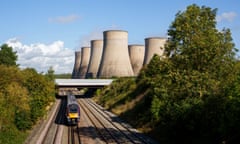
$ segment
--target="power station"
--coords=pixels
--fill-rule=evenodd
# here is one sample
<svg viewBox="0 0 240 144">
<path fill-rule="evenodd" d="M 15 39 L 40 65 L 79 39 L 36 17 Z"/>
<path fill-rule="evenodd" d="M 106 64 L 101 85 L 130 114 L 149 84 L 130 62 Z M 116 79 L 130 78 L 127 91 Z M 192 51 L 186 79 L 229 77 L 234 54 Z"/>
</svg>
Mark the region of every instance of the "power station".
<svg viewBox="0 0 240 144">
<path fill-rule="evenodd" d="M 110 30 L 108 31 L 104 31 L 103 34 L 103 38 L 104 42 L 103 47 L 103 52 L 101 61 L 98 73 L 98 78 L 106 78 L 117 77 L 132 76 L 134 75 L 130 61 L 128 50 L 128 33 L 127 31 L 117 30 Z"/>
<path fill-rule="evenodd" d="M 154 54 L 159 54 L 157 55 L 162 56 L 164 51 L 164 46 L 166 42 L 167 39 L 162 37 L 148 37 L 150 38 L 145 38 L 145 55 L 143 65 L 147 65 L 149 63 L 152 58 Z"/>
<path fill-rule="evenodd" d="M 89 64 L 86 76 L 86 78 L 96 78 L 97 76 L 98 71 L 102 56 L 103 46 L 103 40 L 91 40 L 91 52 Z"/>
<path fill-rule="evenodd" d="M 133 70 L 135 76 L 137 76 L 143 65 L 144 56 L 145 52 L 145 46 L 143 45 L 129 45 L 128 47 L 130 59 Z"/>
<path fill-rule="evenodd" d="M 75 59 L 74 66 L 72 74 L 72 78 L 74 79 L 79 77 L 78 76 L 81 60 L 81 52 L 80 51 L 76 51 L 75 54 Z"/>
<path fill-rule="evenodd" d="M 82 47 L 81 50 L 81 62 L 79 70 L 79 74 L 78 74 L 80 79 L 84 79 L 86 76 L 87 71 L 89 63 L 90 55 L 90 51 L 91 51 L 90 47 Z"/>
<path fill-rule="evenodd" d="M 128 45 L 128 32 L 121 30 L 109 30 L 103 32 L 103 40 L 90 40 L 90 47 L 82 47 L 80 52 L 75 52 L 75 61 L 72 76 L 72 78 L 78 78 L 82 79 L 87 78 L 105 78 L 120 77 L 137 76 L 143 66 L 148 64 L 152 58 L 154 54 L 159 54 L 157 55 L 162 56 L 164 51 L 164 46 L 168 38 L 160 37 L 151 37 L 145 38 L 145 45 L 136 44 Z"/>
</svg>

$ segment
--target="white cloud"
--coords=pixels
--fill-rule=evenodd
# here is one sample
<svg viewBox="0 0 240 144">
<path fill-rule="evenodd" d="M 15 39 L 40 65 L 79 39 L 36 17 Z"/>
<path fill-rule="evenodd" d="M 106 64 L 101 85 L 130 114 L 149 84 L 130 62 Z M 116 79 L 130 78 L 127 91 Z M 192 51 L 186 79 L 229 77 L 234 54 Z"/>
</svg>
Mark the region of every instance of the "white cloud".
<svg viewBox="0 0 240 144">
<path fill-rule="evenodd" d="M 6 43 L 13 48 L 13 50 L 17 52 L 18 58 L 18 59 L 17 63 L 20 64 L 20 68 L 26 68 L 28 67 L 36 69 L 39 72 L 47 72 L 47 71 L 51 65 L 54 69 L 55 73 L 71 73 L 73 68 L 74 62 L 74 50 L 69 49 L 64 47 L 64 42 L 60 41 L 56 41 L 51 43 L 51 44 L 46 45 L 46 44 L 39 43 L 27 45 L 22 44 L 18 39 L 14 38 L 13 39 L 9 39 Z"/>
<path fill-rule="evenodd" d="M 224 12 L 226 13 L 222 13 L 222 14 L 217 16 L 216 18 L 218 22 L 225 21 L 232 22 L 235 18 L 237 15 L 235 12 Z"/>
<path fill-rule="evenodd" d="M 63 23 L 61 24 L 69 23 L 73 22 L 80 18 L 80 16 L 73 14 L 72 15 L 64 16 L 60 16 L 52 18 L 49 18 L 49 22 L 58 23 Z"/>
</svg>

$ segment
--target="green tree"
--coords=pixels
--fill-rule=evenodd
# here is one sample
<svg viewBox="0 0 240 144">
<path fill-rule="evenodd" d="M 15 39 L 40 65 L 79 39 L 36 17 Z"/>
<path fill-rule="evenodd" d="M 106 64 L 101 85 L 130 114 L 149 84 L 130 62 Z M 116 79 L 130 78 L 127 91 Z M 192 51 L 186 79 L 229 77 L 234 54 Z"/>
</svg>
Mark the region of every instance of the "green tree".
<svg viewBox="0 0 240 144">
<path fill-rule="evenodd" d="M 49 80 L 49 79 L 44 76 L 40 74 L 38 74 L 36 70 L 31 68 L 28 68 L 22 71 L 25 77 L 24 76 L 24 80 L 23 84 L 27 89 L 29 92 L 30 104 L 31 118 L 32 122 L 36 122 L 39 118 L 45 114 L 46 108 L 50 103 L 54 101 L 54 90 L 55 92 L 54 86 L 54 82 Z"/>
<path fill-rule="evenodd" d="M 198 141 L 204 143 L 204 142 L 213 143 L 220 142 L 231 136 L 232 130 L 232 125 L 237 125 L 238 118 L 229 114 L 228 111 L 230 111 L 236 115 L 239 110 L 237 108 L 238 102 L 233 103 L 228 97 L 230 92 L 233 93 L 230 89 L 229 84 L 233 83 L 237 77 L 235 67 L 236 61 L 235 57 L 236 50 L 232 41 L 230 29 L 224 29 L 220 32 L 216 27 L 216 15 L 217 9 L 213 9 L 204 6 L 200 7 L 194 4 L 187 7 L 185 11 L 177 13 L 175 19 L 170 26 L 168 32 L 169 38 L 165 48 L 165 58 L 156 64 L 148 67 L 152 69 L 147 71 L 153 71 L 158 70 L 158 74 L 155 75 L 150 84 L 151 90 L 152 102 L 151 111 L 154 121 L 159 124 L 161 134 L 167 138 L 167 143 L 172 142 L 194 143 Z M 231 102 L 234 106 L 229 107 Z M 158 68 L 155 67 L 159 64 Z"/>
<path fill-rule="evenodd" d="M 55 77 L 54 74 L 54 70 L 52 66 L 48 69 L 48 70 L 46 74 L 46 76 L 50 81 L 54 81 Z"/>
<path fill-rule="evenodd" d="M 12 47 L 10 47 L 6 44 L 3 44 L 0 48 L 0 66 L 1 64 L 3 65 L 14 66 L 18 65 L 16 63 L 17 59 L 17 55 L 15 51 L 14 53 Z"/>
<path fill-rule="evenodd" d="M 180 77 L 176 77 L 177 75 L 171 78 L 179 81 L 184 80 L 178 84 L 181 84 L 175 87 L 184 91 L 191 88 L 195 91 L 188 92 L 184 95 L 188 96 L 194 94 L 195 96 L 199 96 L 210 95 L 223 92 L 223 88 L 227 77 L 230 77 L 235 63 L 235 58 L 236 48 L 234 48 L 234 43 L 232 42 L 231 33 L 229 29 L 224 29 L 220 32 L 216 27 L 216 15 L 217 9 L 212 9 L 204 6 L 200 7 L 195 4 L 188 6 L 186 10 L 182 12 L 178 12 L 175 19 L 170 26 L 168 31 L 169 39 L 166 46 L 165 55 L 168 56 L 173 65 L 174 69 L 167 73 L 177 72 Z"/>
<path fill-rule="evenodd" d="M 194 4 L 187 7 L 185 11 L 177 13 L 175 19 L 168 30 L 169 38 L 165 47 L 164 59 L 160 59 L 160 57 L 156 55 L 152 58 L 149 64 L 142 69 L 136 81 L 136 89 L 131 93 L 129 87 L 126 91 L 119 81 L 115 81 L 111 86 L 104 89 L 100 94 L 98 101 L 102 104 L 108 103 L 117 97 L 126 93 L 136 95 L 136 90 L 141 89 L 141 94 L 144 98 L 133 108 L 121 115 L 130 120 L 133 125 L 141 128 L 148 127 L 147 132 L 154 135 L 157 140 L 161 143 L 182 143 L 186 144 L 191 143 L 239 143 L 240 131 L 240 62 L 234 58 L 236 50 L 232 41 L 230 29 L 224 29 L 220 31 L 216 28 L 216 15 L 217 9 L 213 9 L 204 6 L 200 7 Z M 108 107 L 112 106 L 113 101 Z M 114 103 L 115 106 L 120 103 Z"/>
<path fill-rule="evenodd" d="M 216 74 L 216 76 L 222 76 L 218 73 L 225 70 L 229 70 L 229 66 L 232 66 L 232 61 L 234 57 L 236 50 L 232 41 L 230 29 L 223 29 L 222 31 L 218 31 L 216 27 L 216 15 L 217 9 L 212 9 L 204 6 L 200 7 L 194 4 L 187 7 L 186 11 L 182 12 L 178 12 L 175 19 L 171 25 L 168 31 L 168 35 L 170 36 L 166 49 L 165 54 L 171 56 L 176 66 L 182 69 L 191 69 L 196 70 L 200 72 L 208 72 Z"/>
<path fill-rule="evenodd" d="M 55 99 L 54 94 L 54 82 L 50 80 L 43 75 L 38 73 L 33 69 L 27 68 L 29 69 L 21 70 L 17 66 L 0 65 L 0 143 L 23 143 L 26 136 L 27 132 L 37 121 L 39 119 L 45 114 L 47 109 Z"/>
</svg>

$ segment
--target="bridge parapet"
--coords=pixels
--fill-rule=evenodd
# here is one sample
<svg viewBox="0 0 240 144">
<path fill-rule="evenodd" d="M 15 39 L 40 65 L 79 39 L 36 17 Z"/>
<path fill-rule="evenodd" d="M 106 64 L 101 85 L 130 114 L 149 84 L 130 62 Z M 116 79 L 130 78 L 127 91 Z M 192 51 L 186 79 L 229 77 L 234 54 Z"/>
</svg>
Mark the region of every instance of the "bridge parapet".
<svg viewBox="0 0 240 144">
<path fill-rule="evenodd" d="M 55 87 L 60 88 L 65 88 L 69 87 L 74 88 L 98 88 L 106 86 L 111 84 L 113 80 L 114 79 L 55 79 Z"/>
</svg>

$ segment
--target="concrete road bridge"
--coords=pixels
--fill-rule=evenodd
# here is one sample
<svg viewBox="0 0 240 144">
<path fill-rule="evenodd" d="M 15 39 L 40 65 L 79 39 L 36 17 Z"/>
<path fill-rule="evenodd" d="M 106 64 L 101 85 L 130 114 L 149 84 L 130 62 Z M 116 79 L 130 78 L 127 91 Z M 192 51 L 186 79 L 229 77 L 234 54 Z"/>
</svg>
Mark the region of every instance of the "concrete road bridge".
<svg viewBox="0 0 240 144">
<path fill-rule="evenodd" d="M 100 88 L 111 84 L 113 80 L 114 79 L 55 79 L 55 87 L 58 88 Z"/>
</svg>

